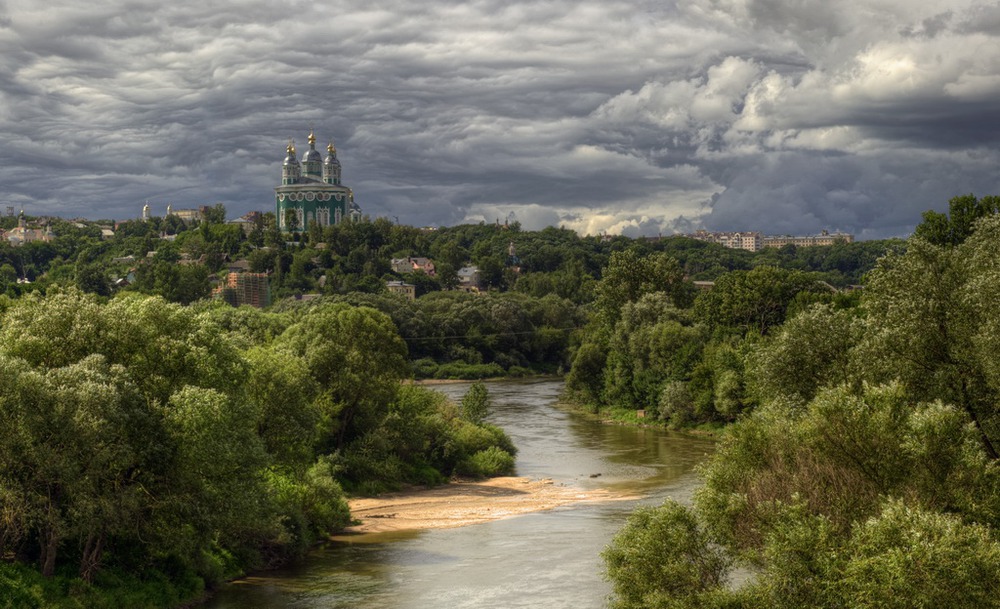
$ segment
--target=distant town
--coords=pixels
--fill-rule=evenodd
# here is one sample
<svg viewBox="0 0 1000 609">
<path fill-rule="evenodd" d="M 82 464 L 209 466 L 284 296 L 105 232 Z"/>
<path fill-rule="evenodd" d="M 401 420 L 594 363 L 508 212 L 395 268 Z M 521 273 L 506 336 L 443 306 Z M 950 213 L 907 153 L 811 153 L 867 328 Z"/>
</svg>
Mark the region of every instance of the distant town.
<svg viewBox="0 0 1000 609">
<path fill-rule="evenodd" d="M 9 205 L 0 219 L 0 239 L 9 252 L 0 258 L 0 292 L 15 295 L 53 283 L 74 283 L 83 290 L 107 296 L 118 290 L 138 290 L 184 304 L 210 297 L 238 306 L 266 307 L 280 298 L 309 299 L 320 295 L 358 292 L 398 294 L 411 301 L 432 291 L 520 291 L 540 295 L 551 293 L 581 301 L 591 298 L 592 284 L 619 236 L 582 237 L 564 229 L 549 228 L 532 235 L 523 233 L 515 222 L 441 228 L 403 226 L 386 218 L 369 219 L 354 200 L 354 191 L 342 182 L 342 167 L 331 139 L 325 158 L 317 149 L 317 137 L 310 131 L 305 152 L 299 157 L 293 140 L 287 143 L 274 189 L 274 208 L 270 211 L 253 211 L 230 220 L 222 203 L 182 209 L 166 203 L 162 214 L 146 201 L 133 219 L 116 221 L 31 217 Z M 746 252 L 758 252 L 767 248 L 829 246 L 854 243 L 854 235 L 827 231 L 813 236 L 763 235 L 760 231 L 714 232 L 701 230 L 685 235 L 675 235 Z M 710 290 L 717 275 L 744 265 L 741 261 L 677 254 L 695 287 Z M 857 283 L 856 264 L 830 263 L 817 269 L 830 274 L 825 279 L 841 288 Z M 669 249 L 668 238 L 653 237 L 639 240 L 650 251 Z M 577 261 L 566 267 L 559 260 Z M 781 255 L 794 256 L 792 248 Z"/>
<path fill-rule="evenodd" d="M 700 230 L 686 235 L 687 237 L 718 244 L 733 249 L 741 249 L 755 252 L 765 248 L 778 248 L 789 245 L 799 247 L 822 246 L 829 246 L 839 242 L 844 243 L 854 243 L 854 235 L 840 232 L 831 233 L 825 230 L 818 235 L 804 236 L 776 235 L 764 235 L 760 232 L 755 231 L 733 232 L 712 232 Z"/>
</svg>

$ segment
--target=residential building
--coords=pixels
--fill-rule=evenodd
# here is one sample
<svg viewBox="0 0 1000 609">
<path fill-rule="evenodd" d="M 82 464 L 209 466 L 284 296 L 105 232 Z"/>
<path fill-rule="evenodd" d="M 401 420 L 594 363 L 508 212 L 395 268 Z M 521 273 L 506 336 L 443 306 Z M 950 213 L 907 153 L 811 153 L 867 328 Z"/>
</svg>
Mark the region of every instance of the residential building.
<svg viewBox="0 0 1000 609">
<path fill-rule="evenodd" d="M 213 290 L 212 294 L 213 298 L 221 298 L 233 306 L 247 305 L 262 308 L 269 306 L 271 301 L 269 286 L 269 276 L 265 273 L 240 273 L 230 272 L 222 283 Z"/>
<path fill-rule="evenodd" d="M 854 241 L 854 235 L 840 232 L 830 233 L 824 229 L 820 235 L 806 236 L 777 236 L 773 235 L 763 236 L 758 231 L 728 232 L 711 232 L 703 230 L 699 230 L 686 236 L 691 238 L 714 243 L 733 249 L 741 249 L 756 252 L 765 247 L 781 247 L 785 245 L 794 245 L 799 247 L 818 246 L 828 246 L 838 242 L 850 243 Z"/>
<path fill-rule="evenodd" d="M 51 242 L 56 236 L 48 226 L 41 228 L 29 228 L 26 223 L 23 210 L 22 210 L 18 219 L 18 225 L 14 228 L 8 231 L 0 231 L 4 240 L 13 246 L 19 246 L 26 243 L 38 241 L 45 242 Z"/>
<path fill-rule="evenodd" d="M 261 224 L 263 214 L 259 211 L 251 211 L 246 214 L 236 219 L 229 222 L 229 224 L 234 224 L 240 226 L 244 233 L 244 234 L 249 235 L 260 222 Z"/>
<path fill-rule="evenodd" d="M 457 288 L 464 291 L 477 292 L 480 290 L 480 273 L 478 267 L 474 266 L 467 266 L 459 269 L 456 274 L 459 282 Z"/>
<path fill-rule="evenodd" d="M 722 245 L 727 248 L 748 250 L 754 252 L 760 250 L 762 245 L 762 236 L 760 232 L 754 231 L 732 232 L 711 232 L 703 230 L 699 230 L 688 236 L 699 240 L 706 241 Z"/>
<path fill-rule="evenodd" d="M 416 285 L 411 284 L 400 281 L 388 281 L 385 286 L 390 293 L 400 294 L 412 301 L 416 299 Z"/>
<path fill-rule="evenodd" d="M 830 233 L 824 229 L 820 235 L 806 236 L 767 236 L 763 238 L 763 247 L 782 247 L 786 245 L 794 245 L 798 247 L 823 246 L 829 246 L 839 242 L 850 243 L 854 242 L 854 235 L 840 232 Z"/>
<path fill-rule="evenodd" d="M 173 209 L 172 205 L 168 204 L 166 208 L 166 215 L 168 216 L 173 215 L 186 222 L 190 222 L 197 221 L 202 219 L 204 206 L 200 209 Z"/>
<path fill-rule="evenodd" d="M 436 273 L 433 261 L 428 258 L 418 257 L 409 257 L 405 258 L 391 259 L 391 267 L 393 271 L 400 274 L 416 272 L 423 272 L 429 276 L 435 276 Z"/>
</svg>

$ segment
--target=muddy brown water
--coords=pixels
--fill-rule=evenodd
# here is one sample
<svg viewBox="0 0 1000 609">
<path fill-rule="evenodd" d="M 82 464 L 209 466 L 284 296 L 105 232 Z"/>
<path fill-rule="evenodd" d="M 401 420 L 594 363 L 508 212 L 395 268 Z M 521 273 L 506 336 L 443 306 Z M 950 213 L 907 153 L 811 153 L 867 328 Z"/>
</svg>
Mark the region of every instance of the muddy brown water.
<svg viewBox="0 0 1000 609">
<path fill-rule="evenodd" d="M 668 497 L 687 502 L 699 482 L 694 468 L 713 451 L 713 441 L 659 430 L 601 424 L 557 407 L 562 382 L 556 380 L 496 381 L 488 384 L 494 407 L 488 421 L 503 427 L 518 446 L 517 475 L 551 479 L 583 488 L 604 488 L 644 497 L 640 500 L 578 505 L 460 528 L 361 535 L 317 548 L 304 562 L 288 568 L 224 585 L 203 607 L 210 609 L 431 609 L 495 609 L 499 608 L 594 609 L 606 607 L 610 586 L 604 579 L 600 553 L 638 504 L 659 504 Z M 466 383 L 434 386 L 458 400 L 469 387 Z"/>
</svg>

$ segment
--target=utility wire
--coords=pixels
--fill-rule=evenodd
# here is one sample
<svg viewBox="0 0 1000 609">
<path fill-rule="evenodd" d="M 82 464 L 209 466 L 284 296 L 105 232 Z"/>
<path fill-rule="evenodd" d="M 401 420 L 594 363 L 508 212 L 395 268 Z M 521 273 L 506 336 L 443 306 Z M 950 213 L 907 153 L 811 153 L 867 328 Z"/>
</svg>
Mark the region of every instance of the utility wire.
<svg viewBox="0 0 1000 609">
<path fill-rule="evenodd" d="M 463 335 L 439 336 L 411 337 L 401 337 L 406 341 L 416 341 L 437 340 L 469 338 L 468 334 Z M 542 329 L 534 329 L 536 330 L 512 332 L 504 332 L 484 334 L 479 334 L 475 337 L 512 336 L 517 335 L 534 334 L 540 332 Z M 550 330 L 563 331 L 569 331 L 581 329 L 584 327 L 565 327 L 563 328 L 549 328 Z"/>
</svg>

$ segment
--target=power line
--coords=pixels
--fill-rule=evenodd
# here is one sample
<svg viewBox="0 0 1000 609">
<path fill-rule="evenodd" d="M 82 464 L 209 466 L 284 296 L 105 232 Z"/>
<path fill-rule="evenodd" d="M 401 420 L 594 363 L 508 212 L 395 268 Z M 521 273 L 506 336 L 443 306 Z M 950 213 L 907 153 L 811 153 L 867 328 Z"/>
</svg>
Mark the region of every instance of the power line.
<svg viewBox="0 0 1000 609">
<path fill-rule="evenodd" d="M 462 335 L 440 336 L 410 337 L 400 337 L 405 341 L 447 340 L 448 339 L 460 339 L 469 338 L 468 334 Z M 501 332 L 475 335 L 482 338 L 501 336 L 513 336 L 539 333 L 543 329 L 534 329 L 536 330 L 512 332 Z M 573 326 L 575 327 L 553 328 L 548 328 L 549 330 L 564 331 L 569 331 L 582 329 L 582 326 Z"/>
</svg>

